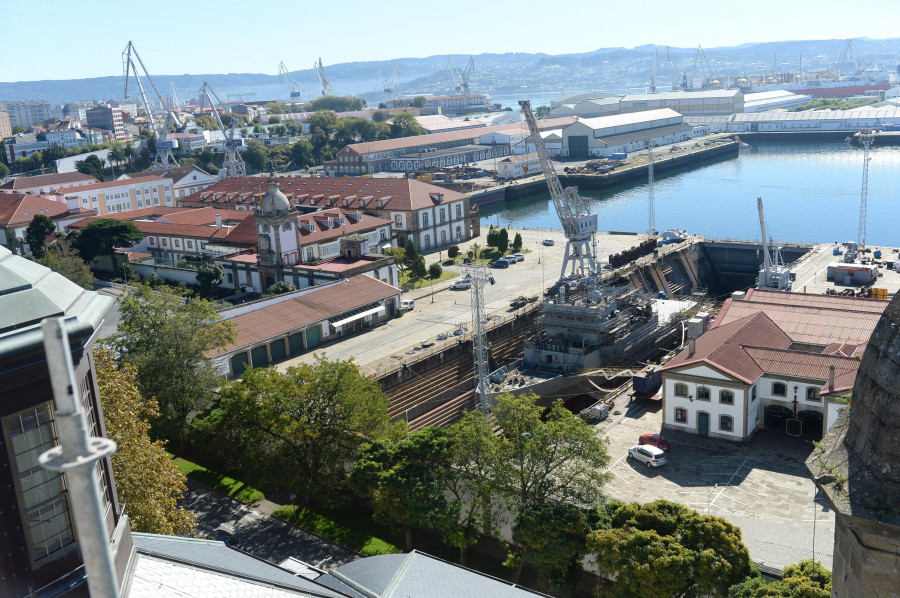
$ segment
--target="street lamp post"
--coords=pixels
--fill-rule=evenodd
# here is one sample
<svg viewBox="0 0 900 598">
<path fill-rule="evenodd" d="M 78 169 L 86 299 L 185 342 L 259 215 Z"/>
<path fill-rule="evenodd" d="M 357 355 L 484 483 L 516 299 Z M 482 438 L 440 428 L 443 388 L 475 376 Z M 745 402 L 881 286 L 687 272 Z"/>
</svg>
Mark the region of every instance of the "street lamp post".
<svg viewBox="0 0 900 598">
<path fill-rule="evenodd" d="M 713 488 L 708 493 L 708 498 L 707 515 L 711 514 L 710 513 L 711 503 L 711 495 L 716 489 L 718 485 L 717 483 L 716 483 Z"/>
</svg>

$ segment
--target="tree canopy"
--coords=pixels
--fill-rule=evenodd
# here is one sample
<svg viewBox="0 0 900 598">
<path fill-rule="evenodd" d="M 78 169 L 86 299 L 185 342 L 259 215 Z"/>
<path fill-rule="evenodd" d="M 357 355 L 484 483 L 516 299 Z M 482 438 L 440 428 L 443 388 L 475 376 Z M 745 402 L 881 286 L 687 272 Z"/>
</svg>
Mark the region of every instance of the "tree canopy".
<svg viewBox="0 0 900 598">
<path fill-rule="evenodd" d="M 206 261 L 199 265 L 196 277 L 198 283 L 207 294 L 211 293 L 213 288 L 217 287 L 224 279 L 224 270 L 222 266 L 214 262 Z"/>
<path fill-rule="evenodd" d="M 117 364 L 110 350 L 98 346 L 94 352 L 100 400 L 102 405 L 107 436 L 119 446 L 111 458 L 113 473 L 116 480 L 119 499 L 131 521 L 133 531 L 170 535 L 193 535 L 193 515 L 179 504 L 186 490 L 185 479 L 166 452 L 164 442 L 151 440 L 149 436 L 150 422 L 160 414 L 156 402 L 152 397 L 145 400 L 138 388 L 136 368 L 129 364 Z"/>
<path fill-rule="evenodd" d="M 427 103 L 427 97 L 419 95 L 421 96 L 415 96 L 412 101 L 411 105 L 415 108 L 424 108 Z"/>
<path fill-rule="evenodd" d="M 768 582 L 761 576 L 759 571 L 754 569 L 753 574 L 745 581 L 730 588 L 728 596 L 734 598 L 830 598 L 832 586 L 832 574 L 820 562 L 809 559 L 787 567 L 783 570 L 782 579 Z"/>
<path fill-rule="evenodd" d="M 93 288 L 93 275 L 90 269 L 74 248 L 68 238 L 61 236 L 56 241 L 46 252 L 44 256 L 38 260 L 40 264 L 58 273 L 82 287 L 89 290 Z"/>
<path fill-rule="evenodd" d="M 313 112 L 321 110 L 329 110 L 335 112 L 345 112 L 362 110 L 365 106 L 365 101 L 359 97 L 351 96 L 323 96 L 305 103 L 304 110 Z"/>
<path fill-rule="evenodd" d="M 267 150 L 264 144 L 257 140 L 250 140 L 248 143 L 248 149 L 244 151 L 241 155 L 245 163 L 260 173 L 266 169 L 267 154 Z"/>
<path fill-rule="evenodd" d="M 390 433 L 392 428 L 387 415 L 388 401 L 377 382 L 361 374 L 353 361 L 330 361 L 319 357 L 314 364 L 301 364 L 282 373 L 273 368 L 247 370 L 240 381 L 229 382 L 220 390 L 220 406 L 211 413 L 205 426 L 212 436 L 227 441 L 233 464 L 247 471 L 256 471 L 262 481 L 293 489 L 302 505 L 313 499 L 326 500 L 339 496 L 360 445 Z"/>
<path fill-rule="evenodd" d="M 78 172 L 94 176 L 98 181 L 103 182 L 104 178 L 103 170 L 104 170 L 103 162 L 94 153 L 81 160 L 75 162 L 75 167 Z"/>
<path fill-rule="evenodd" d="M 721 517 L 703 515 L 683 505 L 664 500 L 648 503 L 617 504 L 611 508 L 610 528 L 596 530 L 587 535 L 587 548 L 595 555 L 599 571 L 606 576 L 616 576 L 611 595 L 638 598 L 726 596 L 730 587 L 744 579 L 751 572 L 749 552 L 742 542 L 740 529 Z"/>
<path fill-rule="evenodd" d="M 224 346 L 235 339 L 233 324 L 220 321 L 212 303 L 201 299 L 184 300 L 166 287 L 151 288 L 144 284 L 120 300 L 120 334 L 111 341 L 122 361 L 135 365 L 142 394 L 147 397 L 155 397 L 160 406 L 159 430 L 171 438 L 182 442 L 191 415 L 207 408 L 211 403 L 215 390 L 221 382 L 221 375 L 207 356 L 207 352 Z"/>
<path fill-rule="evenodd" d="M 396 138 L 422 135 L 422 130 L 421 125 L 419 124 L 414 115 L 408 112 L 401 112 L 393 117 L 391 124 L 391 129 L 390 138 Z"/>
<path fill-rule="evenodd" d="M 40 213 L 35 215 L 25 231 L 24 238 L 33 256 L 38 260 L 44 256 L 46 252 L 46 237 L 55 232 L 56 227 L 52 220 L 46 215 Z"/>
<path fill-rule="evenodd" d="M 133 222 L 110 219 L 100 219 L 89 223 L 75 238 L 74 245 L 85 261 L 90 262 L 99 255 L 108 255 L 112 261 L 113 271 L 117 268 L 115 257 L 116 248 L 128 248 L 143 239 L 144 235 Z"/>
</svg>

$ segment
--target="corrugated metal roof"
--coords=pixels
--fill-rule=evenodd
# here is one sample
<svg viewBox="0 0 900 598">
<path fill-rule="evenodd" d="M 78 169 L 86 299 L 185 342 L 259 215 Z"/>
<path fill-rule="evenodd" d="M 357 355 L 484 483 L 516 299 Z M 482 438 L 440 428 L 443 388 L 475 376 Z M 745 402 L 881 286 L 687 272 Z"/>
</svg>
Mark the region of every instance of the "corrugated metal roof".
<svg viewBox="0 0 900 598">
<path fill-rule="evenodd" d="M 733 115 L 732 122 L 765 122 L 774 121 L 843 120 L 872 119 L 900 119 L 900 107 L 886 107 L 875 109 L 833 110 L 814 110 L 797 112 L 768 111 L 753 113 L 742 113 Z"/>
<path fill-rule="evenodd" d="M 684 99 L 688 100 L 698 98 L 702 99 L 707 98 L 732 98 L 742 93 L 738 90 L 709 90 L 707 91 L 681 92 L 674 91 L 672 92 L 664 92 L 652 94 L 633 94 L 625 95 L 621 100 L 622 102 L 637 101 L 668 100 L 679 100 Z"/>
<path fill-rule="evenodd" d="M 594 130 L 623 126 L 641 123 L 649 121 L 673 118 L 682 118 L 681 114 L 670 108 L 659 109 L 597 117 L 579 119 L 578 122 Z"/>
</svg>

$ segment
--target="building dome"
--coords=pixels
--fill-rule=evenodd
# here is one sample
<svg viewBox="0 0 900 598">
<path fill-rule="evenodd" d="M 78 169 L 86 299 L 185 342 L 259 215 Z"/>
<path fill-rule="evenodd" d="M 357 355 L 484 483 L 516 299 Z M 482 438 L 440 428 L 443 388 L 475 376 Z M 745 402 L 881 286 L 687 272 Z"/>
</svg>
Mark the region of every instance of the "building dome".
<svg viewBox="0 0 900 598">
<path fill-rule="evenodd" d="M 277 178 L 271 176 L 267 182 L 267 190 L 261 201 L 259 211 L 266 214 L 286 214 L 291 210 L 291 206 L 290 202 L 283 192 L 279 190 Z"/>
</svg>

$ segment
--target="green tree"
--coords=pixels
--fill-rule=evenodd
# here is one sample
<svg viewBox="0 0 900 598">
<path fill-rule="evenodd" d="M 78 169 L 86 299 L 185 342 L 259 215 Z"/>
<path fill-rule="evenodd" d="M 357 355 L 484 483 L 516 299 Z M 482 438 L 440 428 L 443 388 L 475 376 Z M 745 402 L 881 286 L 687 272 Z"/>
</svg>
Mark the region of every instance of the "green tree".
<svg viewBox="0 0 900 598">
<path fill-rule="evenodd" d="M 406 272 L 408 269 L 406 258 L 405 248 L 397 246 L 390 249 L 389 254 L 393 257 L 399 272 L 402 273 Z"/>
<path fill-rule="evenodd" d="M 427 101 L 427 97 L 419 95 L 421 96 L 415 96 L 412 101 L 411 105 L 415 108 L 419 108 L 420 109 L 426 107 Z"/>
<path fill-rule="evenodd" d="M 499 230 L 494 228 L 493 225 L 491 225 L 487 234 L 486 241 L 488 246 L 493 247 L 497 247 L 499 244 Z"/>
<path fill-rule="evenodd" d="M 289 281 L 278 281 L 269 287 L 266 291 L 265 295 L 278 295 L 290 292 L 295 290 L 294 285 Z"/>
<path fill-rule="evenodd" d="M 44 167 L 53 167 L 56 160 L 61 159 L 67 156 L 67 153 L 64 147 L 57 143 L 53 143 L 44 151 L 42 157 Z"/>
<path fill-rule="evenodd" d="M 512 530 L 512 539 L 522 550 L 520 557 L 514 562 L 520 570 L 525 561 L 532 563 L 537 568 L 539 584 L 549 586 L 554 593 L 567 590 L 579 583 L 582 569 L 582 559 L 587 554 L 586 537 L 589 530 L 587 518 L 584 511 L 568 504 L 556 502 L 529 503 L 519 512 Z"/>
<path fill-rule="evenodd" d="M 221 265 L 210 261 L 205 261 L 198 266 L 197 270 L 196 279 L 198 283 L 207 294 L 212 293 L 213 288 L 217 287 L 224 279 L 224 270 Z"/>
<path fill-rule="evenodd" d="M 103 163 L 96 155 L 91 154 L 83 160 L 75 162 L 76 171 L 93 176 L 100 182 L 104 182 Z"/>
<path fill-rule="evenodd" d="M 116 176 L 115 171 L 115 167 L 125 160 L 125 155 L 124 150 L 121 144 L 117 144 L 111 148 L 108 154 L 108 160 L 113 170 L 113 178 L 117 177 Z"/>
<path fill-rule="evenodd" d="M 391 125 L 391 138 L 397 138 L 421 135 L 422 129 L 414 115 L 408 112 L 401 112 L 393 117 Z"/>
<path fill-rule="evenodd" d="M 144 235 L 133 222 L 108 219 L 99 219 L 88 224 L 75 238 L 74 245 L 86 262 L 90 262 L 100 255 L 107 255 L 111 259 L 113 271 L 117 269 L 115 253 L 117 248 L 128 248 L 143 239 Z"/>
<path fill-rule="evenodd" d="M 428 268 L 428 276 L 433 279 L 441 278 L 440 277 L 442 273 L 442 266 L 436 262 L 431 264 Z"/>
<path fill-rule="evenodd" d="M 180 451 L 184 448 L 184 434 L 192 414 L 205 410 L 211 403 L 215 390 L 221 384 L 221 375 L 207 356 L 207 352 L 224 347 L 235 339 L 233 323 L 221 322 L 213 304 L 200 298 L 185 302 L 171 289 L 143 284 L 120 300 L 120 315 L 119 334 L 110 341 L 121 360 L 136 365 L 142 394 L 147 397 L 155 397 L 160 406 L 160 417 L 156 425 L 169 438 L 178 440 Z"/>
<path fill-rule="evenodd" d="M 447 433 L 441 428 L 427 427 L 413 433 L 398 442 L 374 442 L 361 447 L 350 478 L 351 485 L 356 492 L 370 500 L 375 511 L 376 520 L 395 527 L 404 533 L 407 551 L 413 549 L 413 528 L 421 526 L 446 527 L 447 523 L 458 518 L 460 505 L 447 501 L 441 480 L 450 468 Z"/>
<path fill-rule="evenodd" d="M 248 143 L 248 149 L 242 153 L 242 157 L 245 163 L 260 173 L 265 170 L 267 158 L 267 150 L 264 144 L 257 140 L 250 140 Z"/>
<path fill-rule="evenodd" d="M 0 162 L 0 181 L 1 181 L 8 176 L 9 176 L 10 170 L 6 164 L 2 162 Z M 3 149 L 1 148 L 0 148 L 1 151 Z"/>
<path fill-rule="evenodd" d="M 55 243 L 51 245 L 43 257 L 38 260 L 40 264 L 60 274 L 83 288 L 90 290 L 93 288 L 93 274 L 79 254 L 73 247 L 71 241 L 65 237 L 59 237 Z"/>
<path fill-rule="evenodd" d="M 281 123 L 281 119 L 279 116 L 273 115 L 269 118 L 268 124 L 272 125 Z"/>
<path fill-rule="evenodd" d="M 501 254 L 505 254 L 509 247 L 509 240 L 508 233 L 505 228 L 501 228 L 498 234 L 496 247 Z"/>
<path fill-rule="evenodd" d="M 26 229 L 24 235 L 25 242 L 29 245 L 30 250 L 35 259 L 39 260 L 46 254 L 46 237 L 55 232 L 56 227 L 52 220 L 44 214 L 36 214 Z"/>
<path fill-rule="evenodd" d="M 599 529 L 588 534 L 587 543 L 589 551 L 594 554 L 601 574 L 616 577 L 610 595 L 637 598 L 726 596 L 730 587 L 744 579 L 751 572 L 749 552 L 742 542 L 740 529 L 721 517 L 703 515 L 683 505 L 663 500 L 646 503 L 617 504 L 611 509 L 609 529 Z"/>
<path fill-rule="evenodd" d="M 315 164 L 316 163 L 314 149 L 312 144 L 309 140 L 301 139 L 291 146 L 291 151 L 290 156 L 296 168 L 306 168 Z"/>
<path fill-rule="evenodd" d="M 15 135 L 20 134 L 18 133 L 23 133 L 28 132 L 26 128 L 21 126 L 17 126 L 12 129 L 12 134 Z"/>
<path fill-rule="evenodd" d="M 154 398 L 145 399 L 139 392 L 136 369 L 131 364 L 117 364 L 111 351 L 102 347 L 96 347 L 94 353 L 100 401 L 102 406 L 107 436 L 118 444 L 117 451 L 110 456 L 120 502 L 124 505 L 134 531 L 168 535 L 193 536 L 193 515 L 181 505 L 186 489 L 185 477 L 167 455 L 163 441 L 152 441 L 149 436 L 150 423 L 160 414 Z"/>
<path fill-rule="evenodd" d="M 403 248 L 403 252 L 402 257 L 405 268 L 413 274 L 417 276 L 418 267 L 420 255 L 416 246 L 412 238 L 408 238 Z"/>
<path fill-rule="evenodd" d="M 372 120 L 376 123 L 382 123 L 386 122 L 390 118 L 388 113 L 384 111 L 379 110 L 379 111 L 374 112 L 372 116 Z"/>
<path fill-rule="evenodd" d="M 512 243 L 511 247 L 513 252 L 518 252 L 522 249 L 523 241 L 521 234 L 517 232 Z"/>
<path fill-rule="evenodd" d="M 504 392 L 495 399 L 494 410 L 495 423 L 505 432 L 498 439 L 497 460 L 494 470 L 498 486 L 506 489 L 506 500 L 515 519 L 527 505 L 540 504 L 552 500 L 586 508 L 598 505 L 602 499 L 601 491 L 610 474 L 602 473 L 609 461 L 605 440 L 595 434 L 593 429 L 565 408 L 560 399 L 547 411 L 537 404 L 538 397 L 533 392 L 517 396 Z M 514 547 L 509 564 L 517 565 L 523 554 L 523 547 Z"/>
<path fill-rule="evenodd" d="M 211 131 L 219 130 L 218 124 L 214 117 L 210 115 L 204 114 L 194 118 L 194 122 L 204 130 Z"/>
<path fill-rule="evenodd" d="M 540 106 L 535 109 L 535 114 L 537 118 L 545 118 L 549 116 L 551 110 L 551 106 L 544 105 Z"/>
<path fill-rule="evenodd" d="M 257 471 L 261 479 L 296 492 L 299 502 L 304 506 L 314 498 L 326 502 L 340 496 L 360 445 L 390 434 L 393 427 L 388 418 L 388 401 L 377 382 L 361 374 L 353 361 L 331 361 L 318 357 L 316 362 L 288 368 L 285 373 L 272 368 L 247 370 L 240 381 L 230 382 L 222 388 L 217 428 L 219 437 L 226 439 L 236 455 L 237 463 L 246 471 Z"/>
<path fill-rule="evenodd" d="M 134 147 L 131 143 L 126 143 L 123 149 L 124 156 L 129 161 L 129 165 L 133 166 L 135 158 L 137 153 Z"/>
<path fill-rule="evenodd" d="M 360 98 L 352 96 L 322 96 L 306 103 L 304 107 L 306 111 L 314 112 L 321 110 L 329 110 L 335 112 L 344 112 L 362 110 L 365 106 L 365 101 Z"/>
<path fill-rule="evenodd" d="M 451 245 L 448 249 L 447 254 L 448 252 L 448 258 L 453 259 L 460 255 L 460 249 L 458 245 Z"/>
<path fill-rule="evenodd" d="M 770 597 L 791 598 L 831 598 L 832 574 L 819 562 L 808 559 L 785 568 L 781 580 L 766 582 L 758 570 L 754 569 L 749 578 L 739 584 L 733 585 L 729 590 L 728 597 L 733 598 L 766 598 Z"/>
</svg>

